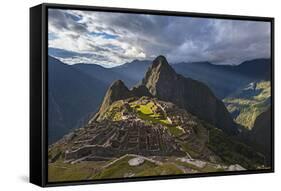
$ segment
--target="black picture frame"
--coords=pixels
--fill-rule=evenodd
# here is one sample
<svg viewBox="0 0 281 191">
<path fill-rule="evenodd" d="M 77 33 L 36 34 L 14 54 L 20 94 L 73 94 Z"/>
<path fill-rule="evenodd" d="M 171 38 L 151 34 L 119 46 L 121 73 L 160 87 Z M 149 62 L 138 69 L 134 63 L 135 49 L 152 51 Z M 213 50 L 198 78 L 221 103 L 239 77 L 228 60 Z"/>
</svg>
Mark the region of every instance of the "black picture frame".
<svg viewBox="0 0 281 191">
<path fill-rule="evenodd" d="M 34 7 L 30 8 L 30 182 L 39 186 L 46 187 L 72 185 L 78 185 L 102 183 L 125 182 L 135 181 L 158 180 L 182 178 L 207 177 L 212 176 L 240 175 L 243 174 L 270 173 L 274 172 L 274 18 L 268 17 L 245 16 L 201 13 L 182 12 L 157 10 L 135 9 L 108 7 L 104 7 L 77 5 L 53 4 L 41 4 Z M 241 171 L 221 172 L 217 172 L 189 174 L 162 176 L 127 178 L 93 180 L 62 182 L 52 183 L 48 182 L 48 163 L 47 154 L 48 148 L 47 139 L 48 135 L 47 126 L 48 101 L 47 97 L 48 77 L 47 63 L 48 55 L 48 8 L 57 9 L 86 10 L 96 11 L 129 13 L 158 15 L 181 16 L 207 18 L 212 18 L 238 20 L 263 21 L 270 22 L 271 28 L 271 107 L 271 138 L 271 152 L 272 154 L 271 169 Z"/>
</svg>

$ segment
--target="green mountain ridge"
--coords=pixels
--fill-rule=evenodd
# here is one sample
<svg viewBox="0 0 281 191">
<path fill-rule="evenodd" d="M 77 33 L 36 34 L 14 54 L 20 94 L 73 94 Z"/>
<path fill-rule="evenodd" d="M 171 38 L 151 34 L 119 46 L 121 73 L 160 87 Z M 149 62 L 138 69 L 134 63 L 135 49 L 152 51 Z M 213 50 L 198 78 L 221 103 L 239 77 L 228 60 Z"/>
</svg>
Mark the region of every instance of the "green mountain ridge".
<svg viewBox="0 0 281 191">
<path fill-rule="evenodd" d="M 223 101 L 226 106 L 228 110 L 232 115 L 236 123 L 240 124 L 248 129 L 252 129 L 254 125 L 256 118 L 270 107 L 271 91 L 271 85 L 269 81 L 261 81 L 257 82 L 253 82 L 243 89 L 242 90 L 235 93 L 231 96 L 227 98 L 226 97 Z"/>
</svg>

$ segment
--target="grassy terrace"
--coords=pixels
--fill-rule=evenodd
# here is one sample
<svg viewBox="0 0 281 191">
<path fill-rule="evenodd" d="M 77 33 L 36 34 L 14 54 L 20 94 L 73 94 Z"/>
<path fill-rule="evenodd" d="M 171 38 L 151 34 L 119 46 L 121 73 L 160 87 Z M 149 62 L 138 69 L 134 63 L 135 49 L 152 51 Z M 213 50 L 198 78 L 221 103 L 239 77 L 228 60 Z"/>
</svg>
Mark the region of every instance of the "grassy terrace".
<svg viewBox="0 0 281 191">
<path fill-rule="evenodd" d="M 109 166 L 105 168 L 99 173 L 96 174 L 91 177 L 91 179 L 95 179 L 114 178 L 123 178 L 125 174 L 129 175 L 131 174 L 136 175 L 136 174 L 144 171 L 147 169 L 156 168 L 154 167 L 158 166 L 153 163 L 148 161 L 146 161 L 142 164 L 138 166 L 130 166 L 128 163 L 129 160 L 133 158 L 134 157 L 127 156 L 126 157 L 119 160 L 115 162 Z"/>
<path fill-rule="evenodd" d="M 227 98 L 223 100 L 224 102 L 227 106 L 228 111 L 232 113 L 232 112 L 239 111 L 239 114 L 235 117 L 235 121 L 239 124 L 240 124 L 250 129 L 253 127 L 256 117 L 266 110 L 269 106 L 268 99 L 270 99 L 271 93 L 270 82 L 268 81 L 263 81 L 256 84 L 256 90 L 261 92 L 257 95 L 249 98 Z"/>
<path fill-rule="evenodd" d="M 51 182 L 67 181 L 86 180 L 90 178 L 103 164 L 105 162 L 84 162 L 73 164 L 65 163 L 62 161 L 55 161 L 57 162 L 48 165 L 48 181 Z"/>
<path fill-rule="evenodd" d="M 148 103 L 142 104 L 141 104 L 137 101 L 130 103 L 130 105 L 137 113 L 139 118 L 149 122 L 149 123 L 156 124 L 161 124 L 167 128 L 171 135 L 177 137 L 184 133 L 184 129 L 177 125 L 173 125 L 171 121 L 168 118 L 166 114 L 163 110 L 158 108 L 160 106 L 157 106 L 154 102 L 150 101 Z"/>
<path fill-rule="evenodd" d="M 134 101 L 129 103 L 130 106 L 132 110 L 134 110 L 137 115 L 137 117 L 143 120 L 149 124 L 160 124 L 166 127 L 170 133 L 172 135 L 176 137 L 180 136 L 184 133 L 184 129 L 183 129 L 178 125 L 174 124 L 173 125 L 171 120 L 167 117 L 166 113 L 161 109 L 152 101 L 148 101 L 144 103 L 142 103 L 139 101 Z M 118 121 L 122 120 L 122 111 L 124 108 L 124 101 L 120 100 L 113 103 L 111 107 L 107 110 L 103 116 L 104 119 L 110 119 L 114 121 Z M 128 111 L 128 113 L 132 113 L 132 111 Z"/>
<path fill-rule="evenodd" d="M 151 176 L 168 175 L 172 175 L 183 174 L 183 171 L 176 166 L 175 164 L 171 163 L 164 163 L 163 165 L 152 168 L 145 169 L 145 170 L 141 172 L 136 174 L 136 176 Z"/>
<path fill-rule="evenodd" d="M 255 100 L 262 101 L 266 99 L 271 96 L 271 89 L 270 87 L 271 85 L 269 81 L 264 81 L 257 84 L 257 89 L 262 90 L 260 94 L 254 97 Z"/>
<path fill-rule="evenodd" d="M 129 166 L 128 161 L 135 157 L 127 156 L 123 158 L 122 157 L 111 164 L 107 165 L 112 161 L 102 162 L 83 162 L 75 164 L 63 163 L 62 161 L 58 161 L 55 163 L 49 164 L 49 174 L 48 179 L 50 182 L 57 181 L 55 182 L 63 181 L 86 180 L 106 179 L 111 178 L 121 178 L 130 176 L 134 177 L 151 176 L 167 175 L 184 174 L 182 168 L 186 168 L 194 170 L 194 172 L 210 172 L 223 171 L 223 169 L 217 169 L 212 163 L 207 163 L 205 167 L 201 168 L 187 162 L 183 162 L 179 161 L 174 158 L 169 159 L 169 160 L 161 165 L 154 164 L 154 163 L 146 160 L 138 166 Z"/>
<path fill-rule="evenodd" d="M 122 120 L 121 109 L 121 108 L 124 103 L 121 99 L 120 101 L 118 101 L 114 102 L 111 106 L 105 113 L 103 117 L 103 118 L 108 119 L 110 119 L 114 121 L 118 121 Z"/>
<path fill-rule="evenodd" d="M 195 170 L 200 173 L 201 171 L 201 173 L 214 172 L 219 172 L 226 171 L 222 168 L 216 168 L 216 165 L 212 164 L 213 163 L 208 163 L 202 168 L 196 166 L 192 164 L 187 162 L 175 161 L 176 164 L 187 168 Z"/>
</svg>

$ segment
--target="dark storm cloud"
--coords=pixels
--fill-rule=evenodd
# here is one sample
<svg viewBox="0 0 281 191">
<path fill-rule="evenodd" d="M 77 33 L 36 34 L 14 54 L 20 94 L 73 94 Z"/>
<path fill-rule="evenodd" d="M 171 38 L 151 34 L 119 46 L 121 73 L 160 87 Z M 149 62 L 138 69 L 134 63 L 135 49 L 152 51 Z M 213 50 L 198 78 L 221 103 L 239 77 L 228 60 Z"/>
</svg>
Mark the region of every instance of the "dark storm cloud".
<svg viewBox="0 0 281 191">
<path fill-rule="evenodd" d="M 127 62 L 136 58 L 147 59 L 151 59 L 160 54 L 166 55 L 170 62 L 178 62 L 209 61 L 218 64 L 238 64 L 246 60 L 270 56 L 270 24 L 265 22 L 245 21 L 214 19 L 183 17 L 162 16 L 131 14 L 93 12 L 85 11 L 81 12 L 77 11 L 56 11 L 49 13 L 49 24 L 59 33 L 60 30 L 71 31 L 75 37 L 80 39 L 84 35 L 86 39 L 84 43 L 103 55 L 104 61 L 114 65 L 113 56 L 118 64 Z M 56 33 L 55 36 L 60 36 Z M 108 51 L 112 53 L 105 53 Z"/>
<path fill-rule="evenodd" d="M 80 17 L 70 14 L 62 10 L 54 10 L 50 9 L 48 12 L 48 20 L 49 24 L 53 26 L 58 30 L 64 30 L 75 31 L 81 33 L 87 32 L 86 25 L 84 25 L 80 23 L 76 22 L 79 21 L 81 19 Z"/>
<path fill-rule="evenodd" d="M 123 14 L 117 17 L 109 18 L 108 23 L 109 21 L 111 27 L 124 28 L 133 33 L 134 37 L 131 41 L 132 43 L 139 44 L 148 52 L 148 55 L 154 55 L 163 54 L 168 56 L 173 62 L 188 61 L 199 61 L 206 60 L 217 63 L 226 64 L 238 64 L 245 60 L 263 57 L 269 57 L 270 36 L 269 23 L 262 22 L 246 21 L 219 20 L 211 19 L 178 17 L 156 16 L 144 16 L 134 15 L 128 16 Z"/>
</svg>

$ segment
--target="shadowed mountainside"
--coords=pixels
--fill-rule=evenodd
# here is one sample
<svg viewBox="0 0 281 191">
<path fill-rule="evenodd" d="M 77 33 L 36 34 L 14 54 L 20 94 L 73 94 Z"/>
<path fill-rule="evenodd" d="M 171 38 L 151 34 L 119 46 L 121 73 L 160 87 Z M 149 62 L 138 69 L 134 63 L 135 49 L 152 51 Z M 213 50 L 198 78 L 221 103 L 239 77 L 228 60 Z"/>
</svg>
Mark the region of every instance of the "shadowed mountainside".
<svg viewBox="0 0 281 191">
<path fill-rule="evenodd" d="M 81 72 L 66 64 L 65 64 L 54 58 L 49 56 L 48 59 L 48 94 L 49 98 L 48 107 L 48 140 L 50 144 L 57 140 L 67 133 L 72 129 L 77 128 L 84 124 L 87 119 L 91 113 L 96 112 L 98 107 L 99 106 L 106 91 L 107 85 L 99 80 L 85 74 Z"/>
<path fill-rule="evenodd" d="M 272 120 L 271 116 L 272 116 L 271 112 L 271 108 L 268 108 L 266 111 L 261 114 L 256 118 L 254 126 L 251 132 L 250 133 L 250 140 L 255 148 L 265 155 L 266 159 L 266 161 L 270 166 L 271 160 L 271 144 L 272 136 L 271 138 L 272 128 Z"/>
<path fill-rule="evenodd" d="M 194 80 L 190 78 L 186 78 L 181 75 L 177 74 L 174 70 L 168 63 L 164 56 L 158 56 L 153 62 L 142 81 L 142 85 L 146 86 L 152 95 L 157 97 L 163 100 L 172 102 L 181 107 L 185 109 L 198 117 L 214 125 L 228 133 L 233 134 L 237 133 L 237 128 L 230 115 L 224 105 L 223 102 L 218 99 L 206 85 L 198 81 Z"/>
</svg>

